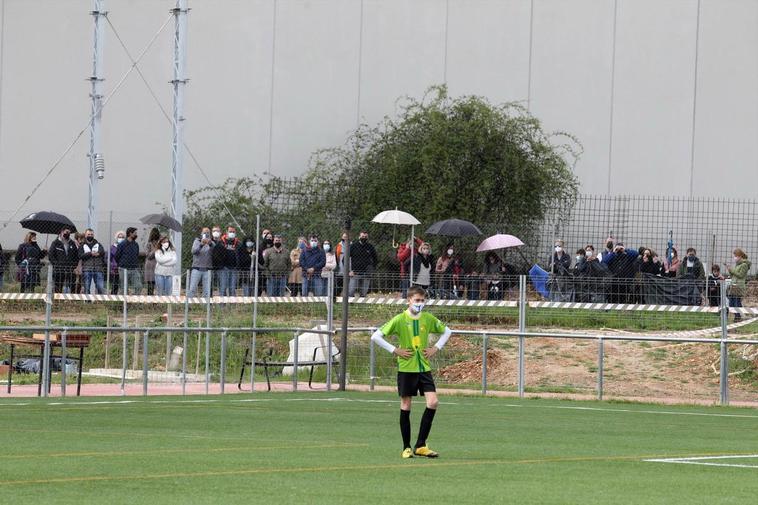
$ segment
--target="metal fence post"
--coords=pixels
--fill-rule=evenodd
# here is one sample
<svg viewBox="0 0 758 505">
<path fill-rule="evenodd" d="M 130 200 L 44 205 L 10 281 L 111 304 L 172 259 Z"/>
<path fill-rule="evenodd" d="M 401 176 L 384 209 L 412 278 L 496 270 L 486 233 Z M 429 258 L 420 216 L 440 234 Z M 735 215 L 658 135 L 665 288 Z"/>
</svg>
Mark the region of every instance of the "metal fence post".
<svg viewBox="0 0 758 505">
<path fill-rule="evenodd" d="M 185 290 L 184 317 L 183 326 L 184 324 L 183 340 L 182 363 L 181 377 L 182 395 L 186 395 L 186 374 L 187 362 L 188 340 L 188 336 L 189 302 L 189 298 L 187 295 Z M 189 269 L 186 274 L 187 279 L 186 282 L 187 288 L 189 288 L 191 275 L 191 271 Z"/>
<path fill-rule="evenodd" d="M 326 390 L 331 392 L 331 380 L 333 363 L 332 362 L 333 357 L 332 354 L 333 323 L 334 305 L 334 271 L 330 271 L 327 280 L 327 329 L 330 333 L 327 336 L 327 354 L 326 359 L 327 363 L 326 378 Z"/>
<path fill-rule="evenodd" d="M 146 330 L 143 335 L 143 365 L 142 369 L 143 381 L 143 396 L 148 396 L 148 352 L 149 332 L 150 331 Z"/>
<path fill-rule="evenodd" d="M 50 332 L 52 309 L 53 300 L 54 296 L 53 291 L 53 265 L 50 263 L 47 270 L 47 279 L 45 307 L 45 335 L 43 353 L 43 363 L 41 363 L 41 367 L 43 375 L 42 386 L 42 396 L 47 397 L 50 386 L 50 360 L 51 356 L 50 339 Z"/>
<path fill-rule="evenodd" d="M 519 278 L 519 300 L 518 304 L 519 310 L 519 331 L 518 364 L 518 394 L 520 398 L 524 398 L 525 386 L 525 338 L 523 334 L 526 330 L 526 276 L 522 274 Z"/>
<path fill-rule="evenodd" d="M 210 370 L 210 335 L 207 330 L 205 333 L 205 395 L 209 394 Z M 208 293 L 209 295 L 206 300 L 206 327 L 210 329 L 211 321 L 211 307 L 213 276 L 213 271 L 209 269 L 208 274 L 209 288 Z"/>
<path fill-rule="evenodd" d="M 128 335 L 126 331 L 122 331 L 122 368 L 121 391 L 122 396 L 126 394 L 125 387 L 128 362 L 128 350 L 127 345 Z M 128 286 L 127 269 L 120 269 L 120 273 L 123 287 L 122 314 L 123 316 L 122 325 L 123 329 L 128 327 L 128 316 L 127 293 Z"/>
<path fill-rule="evenodd" d="M 294 333 L 294 343 L 293 356 L 294 354 L 293 363 L 293 371 L 292 388 L 293 392 L 297 391 L 298 383 L 298 371 L 299 355 L 298 334 L 296 330 Z"/>
<path fill-rule="evenodd" d="M 251 363 L 250 368 L 251 372 L 251 377 L 250 381 L 251 387 L 251 392 L 255 392 L 255 362 L 256 342 L 256 338 L 258 332 L 254 331 L 252 337 L 250 347 L 250 351 Z"/>
<path fill-rule="evenodd" d="M 482 353 L 482 394 L 485 395 L 487 394 L 487 374 L 488 368 L 487 359 L 488 341 L 488 337 L 486 333 L 483 333 L 482 338 L 483 338 Z"/>
<path fill-rule="evenodd" d="M 721 308 L 720 312 L 721 318 L 720 367 L 720 405 L 729 405 L 729 395 L 728 374 L 729 370 L 728 355 L 728 345 L 726 341 L 728 338 L 728 325 L 729 309 L 727 305 L 727 294 L 726 283 L 723 279 L 720 283 L 721 303 Z"/>
<path fill-rule="evenodd" d="M 67 329 L 63 329 L 61 337 L 61 393 L 62 397 L 66 397 L 66 383 L 67 361 Z M 79 365 L 81 368 L 82 364 L 80 361 Z"/>
<path fill-rule="evenodd" d="M 221 345 L 220 368 L 220 393 L 224 395 L 225 383 L 225 371 L 226 361 L 227 331 L 223 331 L 221 337 Z"/>
<path fill-rule="evenodd" d="M 597 386 L 597 396 L 598 400 L 603 400 L 604 376 L 604 339 L 601 337 L 599 337 L 598 342 L 598 347 Z"/>
<path fill-rule="evenodd" d="M 210 371 L 210 336 L 208 330 L 205 333 L 205 358 L 204 362 L 205 366 L 205 394 L 208 395 L 209 393 Z"/>
</svg>

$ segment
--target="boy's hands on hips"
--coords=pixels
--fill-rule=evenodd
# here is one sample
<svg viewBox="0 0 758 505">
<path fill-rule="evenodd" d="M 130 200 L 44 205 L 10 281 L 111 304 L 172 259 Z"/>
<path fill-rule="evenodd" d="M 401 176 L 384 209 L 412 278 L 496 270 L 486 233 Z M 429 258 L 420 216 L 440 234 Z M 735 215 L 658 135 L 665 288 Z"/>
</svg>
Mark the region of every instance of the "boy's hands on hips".
<svg viewBox="0 0 758 505">
<path fill-rule="evenodd" d="M 435 346 L 430 346 L 423 351 L 424 356 L 428 359 L 432 357 L 437 353 L 439 349 Z"/>
<path fill-rule="evenodd" d="M 393 353 L 398 356 L 405 359 L 409 358 L 413 355 L 412 354 L 409 350 L 403 349 L 396 347 Z"/>
</svg>

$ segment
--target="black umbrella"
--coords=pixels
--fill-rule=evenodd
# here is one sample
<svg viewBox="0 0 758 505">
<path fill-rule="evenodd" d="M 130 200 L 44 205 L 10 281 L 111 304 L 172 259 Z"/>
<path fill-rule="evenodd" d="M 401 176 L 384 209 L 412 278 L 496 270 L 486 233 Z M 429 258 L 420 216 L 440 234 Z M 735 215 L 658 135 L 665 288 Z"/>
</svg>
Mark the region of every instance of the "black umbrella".
<svg viewBox="0 0 758 505">
<path fill-rule="evenodd" d="M 140 221 L 145 224 L 159 225 L 174 231 L 180 232 L 182 231 L 182 227 L 181 223 L 172 217 L 165 214 L 164 212 L 160 214 L 150 214 L 140 218 Z"/>
<path fill-rule="evenodd" d="M 63 215 L 49 211 L 41 211 L 29 215 L 20 221 L 23 228 L 44 234 L 59 234 L 65 227 L 73 232 L 77 231 L 76 227 L 70 219 Z"/>
<path fill-rule="evenodd" d="M 482 235 L 482 232 L 471 222 L 459 219 L 446 219 L 448 220 L 438 221 L 433 224 L 426 230 L 425 234 L 459 237 L 467 236 Z"/>
</svg>

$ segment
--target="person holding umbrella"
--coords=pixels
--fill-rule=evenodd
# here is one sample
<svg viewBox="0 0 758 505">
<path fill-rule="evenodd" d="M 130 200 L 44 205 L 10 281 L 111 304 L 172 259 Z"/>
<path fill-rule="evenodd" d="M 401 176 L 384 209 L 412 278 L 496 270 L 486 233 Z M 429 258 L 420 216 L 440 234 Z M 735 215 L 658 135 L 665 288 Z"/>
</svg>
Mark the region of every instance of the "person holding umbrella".
<svg viewBox="0 0 758 505">
<path fill-rule="evenodd" d="M 25 237 L 24 241 L 18 247 L 15 257 L 15 262 L 18 267 L 17 278 L 21 285 L 21 292 L 33 292 L 39 283 L 39 273 L 41 266 L 41 260 L 47 255 L 47 251 L 41 249 L 37 243 L 37 234 L 34 232 L 28 232 Z"/>
</svg>

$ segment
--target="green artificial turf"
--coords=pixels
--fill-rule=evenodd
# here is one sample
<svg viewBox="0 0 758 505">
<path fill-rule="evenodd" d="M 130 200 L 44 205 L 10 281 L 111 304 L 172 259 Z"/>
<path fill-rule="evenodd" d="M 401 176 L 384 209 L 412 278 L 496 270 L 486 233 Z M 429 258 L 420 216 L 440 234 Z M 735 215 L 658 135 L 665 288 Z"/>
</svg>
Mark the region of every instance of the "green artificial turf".
<svg viewBox="0 0 758 505">
<path fill-rule="evenodd" d="M 397 397 L 388 393 L 265 394 L 197 397 L 34 400 L 5 399 L 0 402 L 2 454 L 0 461 L 0 493 L 3 503 L 212 504 L 254 503 L 292 504 L 499 503 L 538 504 L 675 504 L 754 503 L 758 494 L 758 458 L 696 460 L 704 463 L 740 464 L 744 467 L 648 462 L 644 459 L 758 454 L 758 411 L 751 409 L 509 399 L 443 395 L 428 445 L 441 453 L 440 459 L 401 460 Z M 412 416 L 414 438 L 424 404 L 417 400 Z"/>
</svg>

